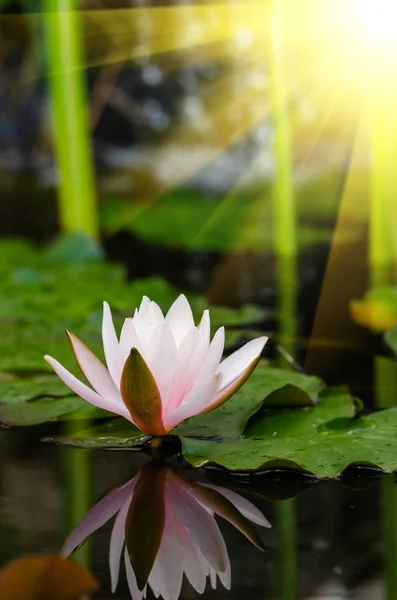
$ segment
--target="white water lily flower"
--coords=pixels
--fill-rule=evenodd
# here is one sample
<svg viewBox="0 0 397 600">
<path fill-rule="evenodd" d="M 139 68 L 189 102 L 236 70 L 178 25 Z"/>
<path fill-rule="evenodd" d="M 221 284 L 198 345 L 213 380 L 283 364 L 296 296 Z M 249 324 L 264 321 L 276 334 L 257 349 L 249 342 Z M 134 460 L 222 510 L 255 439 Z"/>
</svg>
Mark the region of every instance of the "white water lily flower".
<svg viewBox="0 0 397 600">
<path fill-rule="evenodd" d="M 258 362 L 267 338 L 260 337 L 249 342 L 240 349 L 221 362 L 225 338 L 224 327 L 218 329 L 210 344 L 210 322 L 209 311 L 205 310 L 199 326 L 195 326 L 190 305 L 185 296 L 181 295 L 173 304 L 165 317 L 157 304 L 144 297 L 133 318 L 125 319 L 119 340 L 116 334 L 109 305 L 104 303 L 102 335 L 107 368 L 74 334 L 67 332 L 80 368 L 93 389 L 84 384 L 52 357 L 44 356 L 46 360 L 69 388 L 91 404 L 125 417 L 147 435 L 160 436 L 165 435 L 186 418 L 213 410 L 228 400 L 241 386 L 251 374 Z"/>
</svg>

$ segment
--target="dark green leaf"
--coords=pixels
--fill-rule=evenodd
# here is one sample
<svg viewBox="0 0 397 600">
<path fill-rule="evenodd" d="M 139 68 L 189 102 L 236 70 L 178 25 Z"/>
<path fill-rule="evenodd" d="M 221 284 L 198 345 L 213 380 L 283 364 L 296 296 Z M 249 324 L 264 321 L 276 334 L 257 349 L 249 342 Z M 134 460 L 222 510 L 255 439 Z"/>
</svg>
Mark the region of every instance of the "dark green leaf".
<svg viewBox="0 0 397 600">
<path fill-rule="evenodd" d="M 241 434 L 249 418 L 261 409 L 262 405 L 267 406 L 315 406 L 322 383 L 319 378 L 300 374 L 287 370 L 271 368 L 265 364 L 259 363 L 252 375 L 237 393 L 226 403 L 214 411 L 188 419 L 176 428 L 173 433 L 183 436 L 234 438 Z"/>
<path fill-rule="evenodd" d="M 34 399 L 46 396 L 49 397 L 59 397 L 72 396 L 73 394 L 56 375 L 39 375 L 28 377 L 18 377 L 4 373 L 0 373 L 0 408 L 2 404 L 12 404 L 30 401 Z"/>
<path fill-rule="evenodd" d="M 196 467 L 212 463 L 234 470 L 250 471 L 279 467 L 297 468 L 314 474 L 320 478 L 335 477 L 353 463 L 371 464 L 389 472 L 397 469 L 397 409 L 391 409 L 360 418 L 353 419 L 356 410 L 354 400 L 346 395 L 329 395 L 321 399 L 317 407 L 274 411 L 265 411 L 259 420 L 252 422 L 245 432 L 245 437 L 223 443 L 183 438 L 183 448 L 185 459 Z"/>
<path fill-rule="evenodd" d="M 125 419 L 120 418 L 116 418 L 92 428 L 67 436 L 59 436 L 47 439 L 46 441 L 54 441 L 64 445 L 76 446 L 83 448 L 127 448 L 135 446 L 139 446 L 151 438 L 148 436 L 144 435 L 131 423 Z"/>
<path fill-rule="evenodd" d="M 0 422 L 7 425 L 14 426 L 21 426 L 32 425 L 54 420 L 63 419 L 70 416 L 77 411 L 82 411 L 87 418 L 92 416 L 93 407 L 83 400 L 76 396 L 72 396 L 61 398 L 50 398 L 44 397 L 34 401 L 0 405 Z"/>
</svg>

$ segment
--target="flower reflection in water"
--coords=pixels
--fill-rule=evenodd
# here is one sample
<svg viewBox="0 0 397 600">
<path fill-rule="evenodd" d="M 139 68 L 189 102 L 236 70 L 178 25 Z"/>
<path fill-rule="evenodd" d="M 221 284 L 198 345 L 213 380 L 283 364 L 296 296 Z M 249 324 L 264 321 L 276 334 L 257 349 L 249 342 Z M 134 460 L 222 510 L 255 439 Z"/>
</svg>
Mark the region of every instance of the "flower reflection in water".
<svg viewBox="0 0 397 600">
<path fill-rule="evenodd" d="M 72 552 L 92 533 L 98 529 L 117 513 L 111 536 L 109 558 L 112 587 L 114 593 L 118 583 L 120 564 L 123 551 L 128 584 L 133 600 L 139 600 L 145 596 L 148 584 L 157 598 L 161 595 L 166 600 L 177 600 L 180 594 L 184 573 L 197 592 L 204 593 L 208 575 L 213 589 L 215 589 L 218 577 L 225 588 L 230 589 L 231 581 L 230 563 L 226 546 L 215 517 L 215 513 L 229 521 L 260 549 L 265 549 L 252 523 L 270 528 L 269 522 L 253 504 L 238 494 L 226 488 L 194 482 L 177 473 L 169 465 L 152 463 L 143 467 L 139 473 L 126 484 L 110 492 L 93 507 L 68 537 L 61 552 L 66 556 Z"/>
</svg>

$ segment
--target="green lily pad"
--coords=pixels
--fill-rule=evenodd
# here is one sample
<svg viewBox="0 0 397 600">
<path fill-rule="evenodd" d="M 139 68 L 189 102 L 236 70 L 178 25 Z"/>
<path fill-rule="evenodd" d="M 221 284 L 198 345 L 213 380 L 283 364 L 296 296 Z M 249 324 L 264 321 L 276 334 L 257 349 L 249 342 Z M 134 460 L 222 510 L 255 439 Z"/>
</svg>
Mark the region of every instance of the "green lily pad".
<svg viewBox="0 0 397 600">
<path fill-rule="evenodd" d="M 44 396 L 34 400 L 25 402 L 18 402 L 6 404 L 0 404 L 0 423 L 9 426 L 26 426 L 46 423 L 51 421 L 88 420 L 111 418 L 114 414 L 93 406 L 88 403 L 79 397 L 74 395 L 70 395 L 62 397 L 48 397 Z"/>
<path fill-rule="evenodd" d="M 249 419 L 264 405 L 291 406 L 303 402 L 305 406 L 314 406 L 322 383 L 318 378 L 303 375 L 280 369 L 271 368 L 264 364 L 260 363 L 250 378 L 238 392 L 225 404 L 212 412 L 187 419 L 171 432 L 180 436 L 195 436 L 203 438 L 220 438 L 224 439 L 237 438 L 241 435 Z M 133 446 L 141 443 L 140 439 L 136 440 L 135 435 L 137 430 L 123 418 L 115 418 L 111 422 L 81 433 L 77 436 L 73 435 L 66 438 L 56 438 L 58 442 L 84 447 L 108 448 L 113 447 L 123 448 Z"/>
<path fill-rule="evenodd" d="M 271 368 L 260 362 L 250 378 L 230 400 L 214 411 L 188 419 L 176 428 L 174 432 L 182 436 L 212 437 L 227 438 L 235 438 L 241 435 L 250 417 L 265 407 L 315 406 L 322 383 L 319 378 L 281 369 Z"/>
<path fill-rule="evenodd" d="M 74 395 L 62 398 L 45 397 L 29 402 L 21 402 L 13 404 L 6 404 L 0 405 L 0 423 L 10 426 L 21 426 L 34 425 L 54 420 L 63 419 L 68 415 L 82 410 L 89 418 L 91 415 L 91 407 L 83 400 Z"/>
<path fill-rule="evenodd" d="M 275 468 L 293 468 L 314 474 L 319 478 L 331 478 L 337 476 L 352 464 L 372 465 L 390 473 L 397 469 L 397 409 L 390 409 L 373 414 L 367 417 L 355 418 L 356 412 L 354 399 L 347 395 L 326 395 L 314 408 L 285 409 L 277 411 L 264 411 L 259 419 L 250 422 L 244 433 L 244 437 L 220 443 L 213 441 L 182 438 L 184 458 L 196 467 L 212 464 L 221 466 L 233 471 L 260 471 Z"/>
<path fill-rule="evenodd" d="M 0 407 L 4 404 L 10 404 L 27 402 L 33 399 L 43 397 L 58 397 L 73 396 L 73 394 L 57 376 L 53 375 L 42 375 L 20 378 L 7 374 L 0 373 Z"/>
</svg>

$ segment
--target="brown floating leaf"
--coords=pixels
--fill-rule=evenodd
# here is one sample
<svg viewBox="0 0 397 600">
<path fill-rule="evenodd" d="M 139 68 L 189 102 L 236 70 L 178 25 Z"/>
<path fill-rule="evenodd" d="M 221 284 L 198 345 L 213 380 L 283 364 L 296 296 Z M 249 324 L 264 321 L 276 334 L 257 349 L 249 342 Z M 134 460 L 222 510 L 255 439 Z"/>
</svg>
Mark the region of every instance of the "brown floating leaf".
<svg viewBox="0 0 397 600">
<path fill-rule="evenodd" d="M 77 563 L 57 555 L 39 555 L 17 559 L 4 566 L 0 571 L 0 594 L 1 600 L 78 600 L 82 597 L 93 593 L 99 588 L 99 584 L 87 570 Z"/>
<path fill-rule="evenodd" d="M 144 589 L 152 569 L 161 543 L 165 521 L 165 505 L 164 498 L 167 467 L 160 468 L 156 465 L 148 464 L 140 472 L 126 520 L 125 531 L 126 545 L 132 568 L 135 574 L 139 591 Z"/>
<path fill-rule="evenodd" d="M 124 366 L 121 378 L 121 394 L 124 402 L 131 414 L 138 428 L 145 434 L 162 436 L 166 433 L 164 427 L 162 420 L 162 407 L 160 394 L 155 380 L 149 368 L 140 353 L 136 348 L 132 348 L 129 356 Z"/>
</svg>

